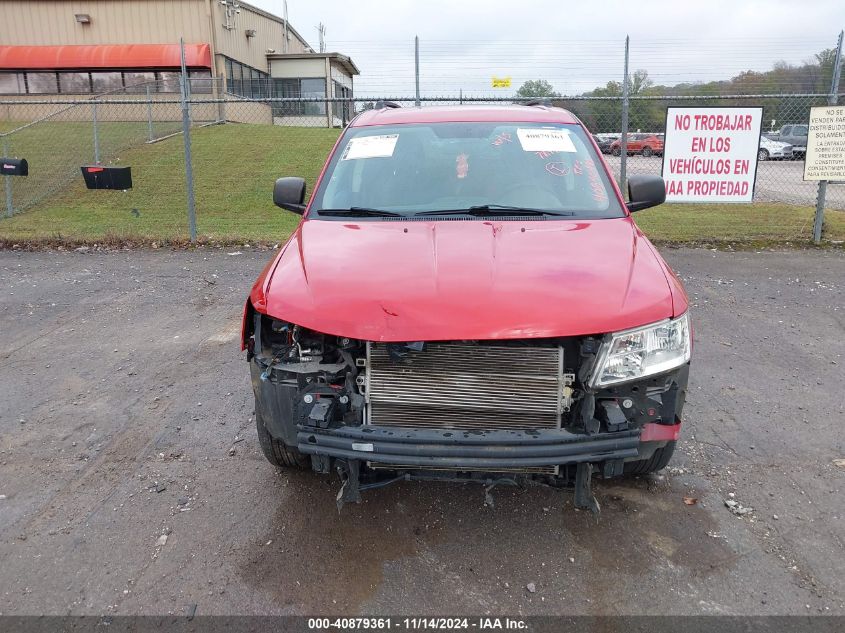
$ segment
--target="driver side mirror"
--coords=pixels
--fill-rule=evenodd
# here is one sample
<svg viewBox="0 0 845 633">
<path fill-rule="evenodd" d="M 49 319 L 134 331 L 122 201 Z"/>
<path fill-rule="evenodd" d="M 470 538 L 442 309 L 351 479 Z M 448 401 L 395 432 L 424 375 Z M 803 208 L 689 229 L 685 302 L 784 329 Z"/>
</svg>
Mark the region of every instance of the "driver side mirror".
<svg viewBox="0 0 845 633">
<path fill-rule="evenodd" d="M 659 176 L 639 175 L 633 175 L 628 178 L 628 183 L 629 201 L 627 205 L 629 212 L 633 212 L 653 207 L 664 203 L 666 198 L 666 193 L 665 184 L 663 178 Z"/>
<path fill-rule="evenodd" d="M 304 203 L 306 184 L 303 178 L 295 177 L 285 177 L 277 179 L 274 186 L 273 197 L 274 204 L 284 209 L 291 211 L 300 215 L 304 213 L 305 207 Z"/>
</svg>

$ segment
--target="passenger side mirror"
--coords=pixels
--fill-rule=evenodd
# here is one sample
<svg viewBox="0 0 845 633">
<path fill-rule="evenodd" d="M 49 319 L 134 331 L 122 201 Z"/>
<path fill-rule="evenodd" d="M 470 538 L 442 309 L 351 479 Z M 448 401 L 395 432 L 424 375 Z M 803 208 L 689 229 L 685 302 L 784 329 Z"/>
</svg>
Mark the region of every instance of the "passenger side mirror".
<svg viewBox="0 0 845 633">
<path fill-rule="evenodd" d="M 633 212 L 645 209 L 659 205 L 665 202 L 666 196 L 665 184 L 663 178 L 659 176 L 637 175 L 633 175 L 628 178 L 628 183 L 629 201 L 627 205 L 629 212 Z"/>
<path fill-rule="evenodd" d="M 302 215 L 305 209 L 304 201 L 306 185 L 304 179 L 297 177 L 284 177 L 276 180 L 273 195 L 273 201 L 279 207 L 293 212 Z"/>
</svg>

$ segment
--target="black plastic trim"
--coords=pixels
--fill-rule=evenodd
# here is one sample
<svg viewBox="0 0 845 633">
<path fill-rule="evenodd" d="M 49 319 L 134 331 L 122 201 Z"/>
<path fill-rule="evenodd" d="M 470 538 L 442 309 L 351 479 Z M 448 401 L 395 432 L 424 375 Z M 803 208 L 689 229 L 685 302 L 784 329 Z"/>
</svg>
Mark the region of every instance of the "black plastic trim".
<svg viewBox="0 0 845 633">
<path fill-rule="evenodd" d="M 586 436 L 559 430 L 516 431 L 508 430 L 462 431 L 382 427 L 369 425 L 331 429 L 318 429 L 299 425 L 297 436 L 297 449 L 304 453 L 398 465 L 466 469 L 526 467 L 569 464 L 630 458 L 638 455 L 640 431 L 632 430 Z M 367 449 L 356 448 L 352 445 L 365 445 Z"/>
</svg>

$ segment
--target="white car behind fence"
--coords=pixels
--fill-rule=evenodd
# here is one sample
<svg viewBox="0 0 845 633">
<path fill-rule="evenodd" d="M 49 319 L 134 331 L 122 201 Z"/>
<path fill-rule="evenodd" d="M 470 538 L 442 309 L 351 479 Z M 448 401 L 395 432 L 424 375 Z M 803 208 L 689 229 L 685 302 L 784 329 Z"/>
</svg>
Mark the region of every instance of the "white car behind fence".
<svg viewBox="0 0 845 633">
<path fill-rule="evenodd" d="M 764 136 L 760 136 L 760 145 L 758 151 L 758 161 L 793 159 L 793 146 L 789 144 L 772 140 Z"/>
</svg>

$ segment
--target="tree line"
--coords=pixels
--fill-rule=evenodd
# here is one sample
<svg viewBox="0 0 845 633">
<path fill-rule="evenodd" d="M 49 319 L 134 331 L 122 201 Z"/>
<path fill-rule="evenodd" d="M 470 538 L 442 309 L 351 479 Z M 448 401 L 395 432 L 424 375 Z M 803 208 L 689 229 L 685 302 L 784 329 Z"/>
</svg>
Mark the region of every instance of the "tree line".
<svg viewBox="0 0 845 633">
<path fill-rule="evenodd" d="M 831 48 L 815 54 L 813 58 L 799 65 L 791 65 L 783 61 L 775 63 L 771 71 L 745 71 L 729 79 L 702 83 L 680 83 L 672 86 L 656 85 L 649 76 L 647 70 L 639 69 L 629 75 L 629 131 L 663 132 L 665 128 L 666 105 L 709 106 L 748 105 L 763 106 L 764 130 L 775 129 L 786 123 L 807 122 L 810 107 L 827 103 L 824 98 L 809 98 L 792 96 L 799 94 L 827 94 L 830 89 L 836 50 Z M 578 96 L 606 98 L 586 101 L 562 97 L 546 80 L 532 80 L 524 83 L 516 92 L 518 97 L 541 97 L 551 99 L 554 105 L 566 108 L 579 116 L 594 133 L 619 132 L 621 126 L 623 85 L 621 81 L 608 81 L 606 85 L 584 93 Z M 744 99 L 713 99 L 724 95 L 779 95 Z M 700 99 L 672 99 L 679 97 L 707 97 Z M 658 98 L 651 101 L 642 97 Z"/>
</svg>

